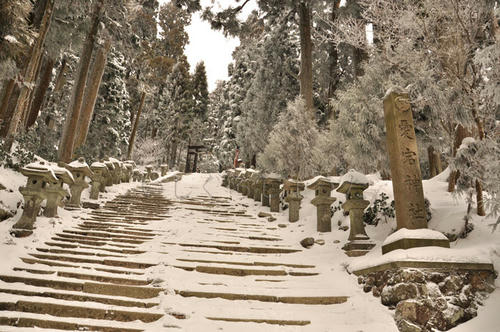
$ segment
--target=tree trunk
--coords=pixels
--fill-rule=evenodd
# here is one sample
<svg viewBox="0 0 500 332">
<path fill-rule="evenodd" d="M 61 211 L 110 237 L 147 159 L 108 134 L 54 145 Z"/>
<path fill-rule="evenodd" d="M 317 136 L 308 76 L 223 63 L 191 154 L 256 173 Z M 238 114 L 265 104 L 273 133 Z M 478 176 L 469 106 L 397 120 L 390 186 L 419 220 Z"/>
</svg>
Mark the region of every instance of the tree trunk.
<svg viewBox="0 0 500 332">
<path fill-rule="evenodd" d="M 136 115 L 129 142 L 128 150 L 127 155 L 127 159 L 130 160 L 132 155 L 133 147 L 135 142 L 135 138 L 139 121 L 141 115 L 145 100 L 146 92 L 143 92 L 141 96 L 141 102 L 140 100 L 139 108 Z"/>
<path fill-rule="evenodd" d="M 298 10 L 299 16 L 300 43 L 301 55 L 301 60 L 299 77 L 300 83 L 300 95 L 304 98 L 307 108 L 311 113 L 314 118 L 313 97 L 313 89 L 312 66 L 312 52 L 311 29 L 311 11 L 310 4 L 305 0 L 300 2 Z"/>
<path fill-rule="evenodd" d="M 171 144 L 170 154 L 169 163 L 169 168 L 172 169 L 173 169 L 176 163 L 177 151 L 177 143 L 174 139 Z"/>
<path fill-rule="evenodd" d="M 73 156 L 73 149 L 77 126 L 83 101 L 84 92 L 91 60 L 95 39 L 97 34 L 100 21 L 100 15 L 103 4 L 103 0 L 99 0 L 95 5 L 92 16 L 92 25 L 87 36 L 80 58 L 78 73 L 73 89 L 71 102 L 67 114 L 65 125 L 61 139 L 59 151 L 59 160 L 67 163 L 70 162 Z"/>
<path fill-rule="evenodd" d="M 480 216 L 484 216 L 486 215 L 485 211 L 483 198 L 482 185 L 479 180 L 476 179 L 475 184 L 476 194 L 477 214 Z"/>
<path fill-rule="evenodd" d="M 434 147 L 431 145 L 429 145 L 427 150 L 428 154 L 428 159 L 430 175 L 430 178 L 432 178 L 437 175 L 436 172 L 436 164 Z"/>
<path fill-rule="evenodd" d="M 332 42 L 330 46 L 329 55 L 328 62 L 329 60 L 329 81 L 327 95 L 327 99 L 329 100 L 333 98 L 338 87 L 339 81 L 340 81 L 338 63 L 338 56 L 337 45 Z M 331 22 L 335 22 L 337 18 L 337 14 L 340 6 L 340 0 L 334 0 L 332 6 L 332 10 L 330 20 L 331 18 Z M 328 113 L 329 111 L 328 118 L 330 119 L 332 115 L 331 109 L 328 105 Z"/>
<path fill-rule="evenodd" d="M 67 67 L 67 62 L 66 58 L 63 58 L 63 59 L 60 66 L 58 75 L 57 76 L 55 81 L 54 92 L 54 93 L 60 91 L 63 87 L 66 81 L 65 76 L 66 71 Z"/>
<path fill-rule="evenodd" d="M 25 70 L 23 79 L 23 83 L 11 119 L 8 125 L 7 134 L 7 138 L 5 142 L 5 147 L 7 151 L 10 151 L 12 145 L 23 115 L 27 110 L 29 103 L 29 97 L 31 90 L 31 86 L 34 82 L 42 53 L 45 39 L 49 30 L 53 12 L 54 0 L 49 0 L 46 4 L 39 32 L 31 51 L 30 57 Z"/>
<path fill-rule="evenodd" d="M 1 126 L 0 131 L 0 135 L 4 137 L 6 133 L 6 127 L 7 123 L 9 106 L 9 102 L 14 91 L 16 86 L 15 81 L 15 79 L 10 79 L 6 85 L 5 86 L 3 98 L 2 98 L 0 106 L 0 124 Z"/>
<path fill-rule="evenodd" d="M 453 148 L 452 153 L 452 157 L 455 157 L 458 149 L 460 146 L 464 138 L 467 137 L 471 136 L 470 132 L 464 127 L 460 124 L 456 128 L 455 132 L 455 136 Z M 451 171 L 448 181 L 448 192 L 454 192 L 456 183 L 457 179 L 458 181 L 459 172 L 457 171 L 453 171 L 452 173 Z"/>
<path fill-rule="evenodd" d="M 109 38 L 98 52 L 94 61 L 92 71 L 89 77 L 88 84 L 86 88 L 84 101 L 79 119 L 77 125 L 78 133 L 75 139 L 74 150 L 75 150 L 84 144 L 86 140 L 89 128 L 98 94 L 99 89 L 106 64 L 107 57 L 111 44 Z"/>
<path fill-rule="evenodd" d="M 25 126 L 26 130 L 30 127 L 35 123 L 45 98 L 46 93 L 50 84 L 52 77 L 52 72 L 55 62 L 52 58 L 48 58 L 45 63 L 44 67 L 43 67 L 40 80 L 35 92 L 34 96 Z"/>
</svg>

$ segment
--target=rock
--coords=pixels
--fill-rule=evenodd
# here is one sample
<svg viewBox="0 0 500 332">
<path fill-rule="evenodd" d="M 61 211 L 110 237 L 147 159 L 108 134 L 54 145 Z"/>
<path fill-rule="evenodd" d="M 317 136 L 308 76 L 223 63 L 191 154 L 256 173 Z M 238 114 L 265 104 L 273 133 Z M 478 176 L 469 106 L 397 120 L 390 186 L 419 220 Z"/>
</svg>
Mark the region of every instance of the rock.
<svg viewBox="0 0 500 332">
<path fill-rule="evenodd" d="M 396 321 L 405 320 L 412 322 L 421 326 L 425 326 L 430 319 L 436 311 L 432 306 L 428 305 L 428 301 L 419 301 L 411 299 L 399 302 L 396 307 L 395 318 Z"/>
<path fill-rule="evenodd" d="M 397 324 L 398 330 L 401 332 L 419 332 L 423 331 L 422 328 L 415 324 L 409 321 L 402 319 L 404 320 L 400 320 Z"/>
<path fill-rule="evenodd" d="M 278 227 L 282 228 L 286 228 L 288 226 L 285 224 L 278 224 Z"/>
<path fill-rule="evenodd" d="M 0 182 L 0 190 L 4 190 L 7 188 L 2 184 Z"/>
<path fill-rule="evenodd" d="M 300 244 L 305 248 L 309 248 L 314 245 L 315 241 L 314 242 L 314 238 L 310 237 L 307 237 L 300 241 Z"/>
<path fill-rule="evenodd" d="M 270 217 L 273 216 L 269 213 L 263 212 L 259 212 L 258 217 L 264 218 L 266 217 Z"/>
<path fill-rule="evenodd" d="M 340 226 L 338 229 L 341 230 L 346 231 L 350 228 L 347 226 Z"/>
<path fill-rule="evenodd" d="M 405 269 L 403 271 L 402 269 L 400 276 L 401 276 L 401 280 L 402 282 L 406 282 L 425 283 L 426 281 L 425 276 L 423 272 L 419 270 L 413 269 Z"/>
<path fill-rule="evenodd" d="M 335 240 L 332 242 L 336 244 L 340 243 L 340 240 Z"/>
<path fill-rule="evenodd" d="M 270 216 L 267 218 L 268 222 L 272 222 L 278 219 L 274 218 L 276 217 Z"/>
<path fill-rule="evenodd" d="M 5 220 L 14 216 L 14 214 L 10 211 L 1 207 L 0 208 L 0 222 L 1 222 Z"/>
<path fill-rule="evenodd" d="M 386 286 L 382 291 L 381 300 L 384 305 L 395 305 L 399 302 L 404 300 L 417 298 L 418 294 L 418 290 L 415 284 L 409 283 L 400 283 L 393 286 Z"/>
<path fill-rule="evenodd" d="M 323 245 L 325 244 L 325 240 L 321 239 L 318 239 L 314 241 L 315 243 L 319 245 Z"/>
<path fill-rule="evenodd" d="M 452 295 L 458 293 L 459 293 L 463 286 L 463 280 L 458 276 L 454 275 L 450 275 L 441 283 L 439 285 L 441 292 L 445 295 Z"/>
<path fill-rule="evenodd" d="M 494 283 L 494 279 L 491 273 L 477 272 L 475 272 L 471 274 L 470 278 L 470 282 L 471 288 L 475 291 L 482 291 L 490 293 L 494 291 L 495 289 Z"/>
</svg>

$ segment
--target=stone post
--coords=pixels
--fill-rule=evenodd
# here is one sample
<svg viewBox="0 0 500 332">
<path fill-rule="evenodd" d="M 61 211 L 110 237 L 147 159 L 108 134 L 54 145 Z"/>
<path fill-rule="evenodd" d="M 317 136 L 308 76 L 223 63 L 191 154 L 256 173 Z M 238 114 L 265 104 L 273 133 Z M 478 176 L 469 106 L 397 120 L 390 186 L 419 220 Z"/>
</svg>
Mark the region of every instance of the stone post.
<svg viewBox="0 0 500 332">
<path fill-rule="evenodd" d="M 92 177 L 93 174 L 88 165 L 83 158 L 79 158 L 78 160 L 74 161 L 67 165 L 67 169 L 69 169 L 72 174 L 75 181 L 70 187 L 71 194 L 71 198 L 66 207 L 73 208 L 81 208 L 81 194 L 84 189 L 89 187 L 89 185 L 86 181 L 86 177 Z"/>
<path fill-rule="evenodd" d="M 387 92 L 383 102 L 387 142 L 395 202 L 397 229 L 407 234 L 406 230 L 426 229 L 427 224 L 421 173 L 419 162 L 417 145 L 410 102 L 407 93 L 400 88 L 394 88 Z M 396 241 L 385 241 L 381 251 L 385 253 L 392 250 L 434 245 L 449 247 L 449 241 L 435 241 L 431 238 L 406 238 L 404 236 Z"/>
<path fill-rule="evenodd" d="M 247 194 L 247 173 L 246 171 L 242 171 L 239 176 L 240 181 L 239 184 L 239 189 L 238 191 L 244 196 L 248 195 Z"/>
<path fill-rule="evenodd" d="M 253 197 L 255 201 L 260 202 L 262 197 L 262 189 L 263 184 L 262 174 L 261 176 L 260 172 L 257 172 L 252 176 L 253 180 L 253 187 L 254 185 L 253 191 L 254 195 Z"/>
<path fill-rule="evenodd" d="M 221 186 L 226 187 L 228 187 L 229 183 L 228 185 L 228 173 L 224 171 L 221 175 L 222 179 L 222 181 Z"/>
<path fill-rule="evenodd" d="M 295 222 L 299 220 L 299 216 L 300 206 L 303 197 L 299 192 L 304 190 L 305 186 L 303 182 L 299 182 L 292 180 L 286 180 L 284 184 L 284 189 L 287 193 L 286 200 L 289 204 L 289 222 Z"/>
<path fill-rule="evenodd" d="M 274 177 L 268 177 L 264 179 L 265 183 L 265 184 L 268 189 L 269 199 L 270 211 L 273 212 L 279 212 L 280 198 L 280 187 L 282 180 L 278 178 Z"/>
<path fill-rule="evenodd" d="M 114 158 L 110 157 L 109 160 L 110 161 L 112 162 L 114 167 L 112 176 L 113 180 L 113 184 L 120 184 L 121 182 L 121 162 L 118 160 Z"/>
<path fill-rule="evenodd" d="M 344 210 L 349 213 L 350 221 L 350 232 L 348 240 L 349 240 L 343 248 L 348 256 L 360 256 L 364 255 L 375 246 L 366 233 L 363 218 L 364 209 L 371 203 L 368 201 L 363 199 L 363 191 L 369 187 L 368 179 L 360 173 L 350 170 L 342 179 L 342 184 L 336 191 L 346 195 L 346 201 L 342 206 Z"/>
<path fill-rule="evenodd" d="M 141 171 L 140 171 L 136 169 L 132 171 L 134 172 L 133 173 L 132 177 L 134 182 L 139 182 L 141 179 Z"/>
<path fill-rule="evenodd" d="M 266 206 L 268 207 L 270 206 L 269 199 L 269 193 L 268 189 L 269 189 L 265 182 L 265 178 L 263 178 L 262 181 L 262 206 Z"/>
<path fill-rule="evenodd" d="M 55 175 L 58 181 L 51 181 L 47 187 L 45 191 L 47 199 L 45 208 L 43 212 L 43 216 L 51 218 L 58 217 L 58 207 L 62 206 L 62 200 L 68 195 L 68 191 L 63 188 L 64 183 L 71 185 L 75 182 L 70 172 L 66 169 L 61 167 L 53 166 L 51 168 Z"/>
<path fill-rule="evenodd" d="M 97 200 L 99 197 L 99 193 L 101 190 L 102 186 L 105 182 L 106 180 L 105 176 L 105 172 L 107 172 L 107 168 L 105 164 L 99 162 L 95 162 L 91 164 L 90 169 L 92 170 L 93 174 L 91 177 L 92 182 L 91 185 L 90 199 Z"/>
<path fill-rule="evenodd" d="M 153 166 L 151 165 L 147 165 L 146 168 L 146 173 L 147 171 L 145 181 L 148 182 L 152 180 L 152 174 Z"/>
<path fill-rule="evenodd" d="M 115 168 L 112 162 L 110 161 L 105 161 L 104 163 L 106 166 L 108 171 L 107 173 L 105 186 L 112 186 L 114 181 L 113 180 L 114 168 Z"/>
<path fill-rule="evenodd" d="M 253 174 L 254 176 L 255 172 L 253 169 L 248 169 L 247 172 L 247 197 L 253 199 L 254 195 Z"/>
<path fill-rule="evenodd" d="M 132 175 L 132 171 L 134 167 L 134 165 L 130 163 L 127 162 L 123 164 L 125 165 L 124 171 L 125 175 L 123 179 L 123 182 L 129 183 L 131 180 Z"/>
<path fill-rule="evenodd" d="M 162 178 L 164 176 L 168 173 L 168 164 L 164 164 L 160 165 L 161 173 Z"/>
<path fill-rule="evenodd" d="M 324 177 L 320 177 L 312 184 L 307 187 L 310 189 L 315 190 L 315 198 L 310 202 L 317 207 L 317 231 L 322 232 L 331 232 L 331 217 L 330 206 L 336 199 L 335 197 L 331 197 L 331 190 L 335 189 L 338 185 L 337 183 L 333 183 Z"/>
<path fill-rule="evenodd" d="M 20 219 L 13 225 L 12 234 L 18 237 L 28 236 L 32 234 L 33 226 L 40 209 L 41 204 L 46 197 L 45 191 L 50 183 L 58 181 L 54 173 L 46 165 L 38 163 L 33 163 L 24 167 L 20 172 L 27 177 L 28 177 L 26 186 L 19 189 L 24 199 L 24 204 L 23 213 Z"/>
</svg>

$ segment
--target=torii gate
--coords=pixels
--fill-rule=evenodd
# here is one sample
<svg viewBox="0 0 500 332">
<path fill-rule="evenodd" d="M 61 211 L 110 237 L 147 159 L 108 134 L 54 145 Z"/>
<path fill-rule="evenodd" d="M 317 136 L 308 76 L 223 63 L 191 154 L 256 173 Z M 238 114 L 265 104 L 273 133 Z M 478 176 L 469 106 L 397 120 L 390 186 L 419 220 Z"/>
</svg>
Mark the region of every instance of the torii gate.
<svg viewBox="0 0 500 332">
<path fill-rule="evenodd" d="M 206 152 L 206 147 L 202 145 L 188 145 L 186 160 L 185 173 L 187 173 L 196 172 L 197 168 L 198 156 L 199 153 Z M 190 158 L 191 155 L 194 155 L 193 167 L 191 167 Z"/>
</svg>

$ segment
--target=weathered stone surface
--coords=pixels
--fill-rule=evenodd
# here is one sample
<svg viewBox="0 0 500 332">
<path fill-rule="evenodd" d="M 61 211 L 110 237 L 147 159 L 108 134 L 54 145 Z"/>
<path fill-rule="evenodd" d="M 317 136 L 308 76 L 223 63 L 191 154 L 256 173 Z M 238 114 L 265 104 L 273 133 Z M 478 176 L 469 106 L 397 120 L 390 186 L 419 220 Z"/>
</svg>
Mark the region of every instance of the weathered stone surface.
<svg viewBox="0 0 500 332">
<path fill-rule="evenodd" d="M 415 284 L 409 283 L 400 283 L 393 286 L 385 286 L 381 294 L 381 300 L 383 305 L 389 306 L 394 305 L 401 301 L 409 299 L 415 299 L 418 295 L 418 290 Z"/>
<path fill-rule="evenodd" d="M 387 144 L 387 148 L 389 156 L 395 201 L 397 228 L 418 229 L 427 227 L 426 213 L 423 192 L 421 171 L 419 164 L 418 151 L 411 109 L 408 94 L 401 89 L 397 88 L 387 93 L 384 99 L 384 114 L 386 130 Z"/>
<path fill-rule="evenodd" d="M 305 248 L 309 248 L 314 245 L 315 241 L 314 238 L 310 237 L 307 237 L 300 241 L 300 244 Z"/>
<path fill-rule="evenodd" d="M 272 214 L 265 212 L 259 212 L 258 214 L 258 218 L 259 217 L 263 218 L 272 216 Z"/>
<path fill-rule="evenodd" d="M 4 208 L 0 207 L 0 222 L 1 222 L 5 220 L 14 216 L 14 214 L 10 211 Z"/>
<path fill-rule="evenodd" d="M 317 209 L 317 231 L 322 232 L 331 232 L 331 217 L 330 206 L 336 199 L 335 197 L 331 197 L 331 191 L 339 185 L 331 182 L 329 180 L 323 177 L 320 177 L 312 184 L 308 186 L 308 188 L 315 191 L 315 198 L 311 202 L 311 204 L 315 205 Z"/>
</svg>

